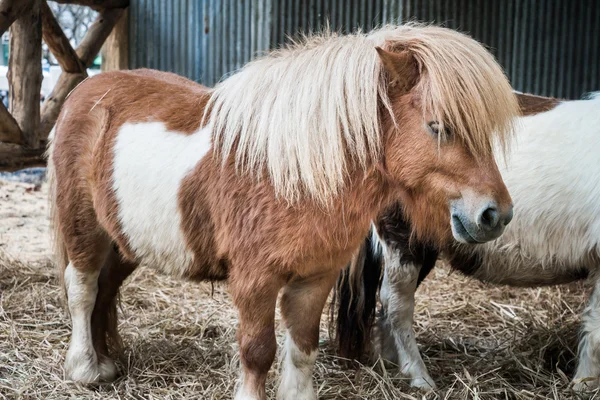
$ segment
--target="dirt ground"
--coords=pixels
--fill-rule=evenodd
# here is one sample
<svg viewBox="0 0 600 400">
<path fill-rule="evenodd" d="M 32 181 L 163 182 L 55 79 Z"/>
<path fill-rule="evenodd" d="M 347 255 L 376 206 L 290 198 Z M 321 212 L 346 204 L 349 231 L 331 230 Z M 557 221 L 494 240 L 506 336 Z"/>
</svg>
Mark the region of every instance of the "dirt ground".
<svg viewBox="0 0 600 400">
<path fill-rule="evenodd" d="M 126 348 L 117 361 L 121 375 L 115 383 L 87 387 L 63 381 L 62 364 L 69 336 L 69 319 L 61 305 L 60 292 L 49 258 L 46 187 L 34 192 L 32 185 L 0 182 L 0 399 L 101 399 L 225 399 L 231 397 L 237 373 L 238 358 L 235 340 L 236 315 L 225 286 L 184 282 L 160 275 L 141 267 L 123 289 L 120 324 Z M 416 332 L 426 364 L 439 387 L 438 391 L 426 393 L 411 390 L 395 370 L 378 362 L 352 370 L 343 369 L 329 346 L 325 314 L 323 318 L 320 353 L 314 376 L 320 399 L 575 399 L 569 385 L 576 354 L 579 315 L 589 290 L 581 284 L 539 289 L 520 289 L 486 286 L 439 267 L 424 283 L 417 295 Z M 277 372 L 273 367 L 268 385 L 269 396 L 274 397 Z"/>
</svg>

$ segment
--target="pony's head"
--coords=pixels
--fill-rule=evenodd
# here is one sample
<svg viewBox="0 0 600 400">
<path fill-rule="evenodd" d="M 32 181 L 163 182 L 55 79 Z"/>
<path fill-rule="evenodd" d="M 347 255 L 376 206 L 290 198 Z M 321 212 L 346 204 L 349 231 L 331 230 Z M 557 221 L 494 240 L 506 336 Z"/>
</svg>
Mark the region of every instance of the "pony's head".
<svg viewBox="0 0 600 400">
<path fill-rule="evenodd" d="M 505 150 L 514 118 L 518 113 L 518 104 L 507 79 L 491 54 L 473 39 L 454 31 L 438 27 L 408 25 L 396 28 L 385 28 L 373 34 L 374 38 L 380 45 L 377 49 L 387 90 L 387 98 L 382 102 L 384 109 L 381 115 L 384 154 L 381 165 L 387 176 L 401 188 L 403 204 L 417 235 L 421 238 L 439 243 L 453 237 L 458 241 L 472 243 L 485 242 L 499 237 L 512 217 L 512 202 L 495 162 L 494 149 Z"/>
<path fill-rule="evenodd" d="M 270 179 L 276 194 L 291 203 L 307 198 L 325 206 L 335 202 L 361 170 L 366 174 L 377 169 L 384 170 L 390 184 L 404 189 L 407 211 L 417 232 L 438 241 L 451 239 L 450 226 L 456 238 L 462 241 L 483 242 L 497 237 L 511 217 L 511 201 L 496 166 L 493 154 L 494 142 L 504 143 L 518 108 L 509 83 L 492 56 L 477 42 L 466 36 L 445 28 L 410 24 L 398 27 L 385 27 L 370 34 L 358 33 L 342 36 L 326 31 L 293 44 L 249 63 L 237 73 L 217 85 L 212 94 L 204 116 L 212 123 L 214 150 L 224 163 L 232 156 L 239 171 Z"/>
</svg>

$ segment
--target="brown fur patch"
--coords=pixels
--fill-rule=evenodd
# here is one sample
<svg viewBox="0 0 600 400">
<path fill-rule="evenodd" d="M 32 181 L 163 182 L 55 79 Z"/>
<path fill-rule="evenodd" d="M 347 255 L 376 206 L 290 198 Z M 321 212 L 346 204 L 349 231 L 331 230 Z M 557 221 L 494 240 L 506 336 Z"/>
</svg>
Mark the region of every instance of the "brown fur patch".
<svg viewBox="0 0 600 400">
<path fill-rule="evenodd" d="M 116 249 L 112 248 L 100 272 L 98 280 L 98 292 L 91 320 L 92 336 L 94 347 L 99 357 L 108 357 L 111 352 L 116 353 L 120 351 L 122 347 L 120 336 L 118 333 L 117 304 L 119 288 L 127 277 L 137 268 L 137 264 L 124 261 L 118 253 Z"/>
<path fill-rule="evenodd" d="M 303 352 L 308 354 L 317 349 L 319 336 L 319 329 L 321 314 L 328 296 L 339 274 L 336 269 L 327 273 L 308 278 L 290 281 L 285 287 L 280 301 L 281 311 L 286 326 L 296 346 Z"/>
<path fill-rule="evenodd" d="M 561 101 L 555 98 L 538 96 L 537 95 L 517 93 L 516 96 L 519 103 L 520 111 L 522 116 L 528 116 L 538 114 L 543 112 L 548 111 L 556 107 Z"/>
</svg>

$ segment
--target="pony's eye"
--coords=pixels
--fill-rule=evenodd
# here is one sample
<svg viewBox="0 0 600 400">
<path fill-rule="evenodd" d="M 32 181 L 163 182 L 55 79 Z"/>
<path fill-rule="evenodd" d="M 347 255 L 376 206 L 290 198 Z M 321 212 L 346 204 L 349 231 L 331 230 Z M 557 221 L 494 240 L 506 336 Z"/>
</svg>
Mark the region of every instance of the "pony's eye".
<svg viewBox="0 0 600 400">
<path fill-rule="evenodd" d="M 432 135 L 436 137 L 440 134 L 440 126 L 438 122 L 436 121 L 432 121 L 428 123 L 428 127 Z"/>
<path fill-rule="evenodd" d="M 440 123 L 436 121 L 432 121 L 428 123 L 428 128 L 431 134 L 434 138 L 438 138 L 442 141 L 447 141 L 451 139 L 451 133 L 450 129 L 446 126 L 442 128 Z"/>
</svg>

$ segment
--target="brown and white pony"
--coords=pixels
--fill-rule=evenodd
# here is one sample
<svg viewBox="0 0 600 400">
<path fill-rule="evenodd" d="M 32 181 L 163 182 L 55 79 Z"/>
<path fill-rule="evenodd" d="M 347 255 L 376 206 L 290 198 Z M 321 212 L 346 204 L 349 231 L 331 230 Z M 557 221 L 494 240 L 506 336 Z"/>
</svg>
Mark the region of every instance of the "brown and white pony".
<svg viewBox="0 0 600 400">
<path fill-rule="evenodd" d="M 236 399 L 264 399 L 267 374 L 276 354 L 274 320 L 277 295 L 282 289 L 281 309 L 287 333 L 279 393 L 281 399 L 313 399 L 312 369 L 317 355 L 320 316 L 330 289 L 368 232 L 372 220 L 398 197 L 411 204 L 415 230 L 442 244 L 453 237 L 466 241 L 465 228 L 480 242 L 497 238 L 512 215 L 512 203 L 495 163 L 493 145 L 506 140 L 518 111 L 517 101 L 499 65 L 481 45 L 463 34 L 434 26 L 409 25 L 344 36 L 322 33 L 250 63 L 211 90 L 169 73 L 147 70 L 105 73 L 86 80 L 73 91 L 60 114 L 49 154 L 53 179 L 51 194 L 59 268 L 64 280 L 72 322 L 72 336 L 65 363 L 66 377 L 79 382 L 111 381 L 118 373 L 108 350 L 117 341 L 115 297 L 123 280 L 142 262 L 175 276 L 196 280 L 227 280 L 239 317 L 238 340 L 241 357 L 241 380 Z M 497 213 L 501 222 L 493 226 L 486 220 L 488 213 Z M 462 215 L 460 224 L 450 218 L 451 211 Z"/>
<path fill-rule="evenodd" d="M 350 358 L 359 358 L 368 344 L 375 315 L 377 290 L 380 284 L 381 314 L 376 323 L 377 333 L 373 339 L 376 353 L 400 366 L 402 372 L 410 378 L 413 386 L 430 388 L 435 386 L 420 356 L 412 327 L 415 290 L 434 266 L 441 252 L 452 268 L 481 281 L 516 286 L 539 286 L 560 284 L 588 278 L 594 283 L 594 289 L 584 314 L 578 366 L 574 379 L 574 389 L 579 390 L 597 386 L 600 375 L 600 284 L 598 273 L 600 265 L 600 200 L 600 96 L 586 100 L 568 101 L 518 94 L 523 116 L 519 118 L 516 141 L 500 170 L 514 200 L 517 211 L 513 221 L 501 238 L 478 246 L 453 245 L 441 247 L 433 243 L 411 238 L 410 215 L 405 215 L 400 204 L 396 204 L 383 213 L 375 224 L 375 236 L 367 239 L 344 281 L 340 281 L 337 335 L 341 354 Z M 380 280 L 382 257 L 384 265 L 384 277 Z"/>
</svg>

